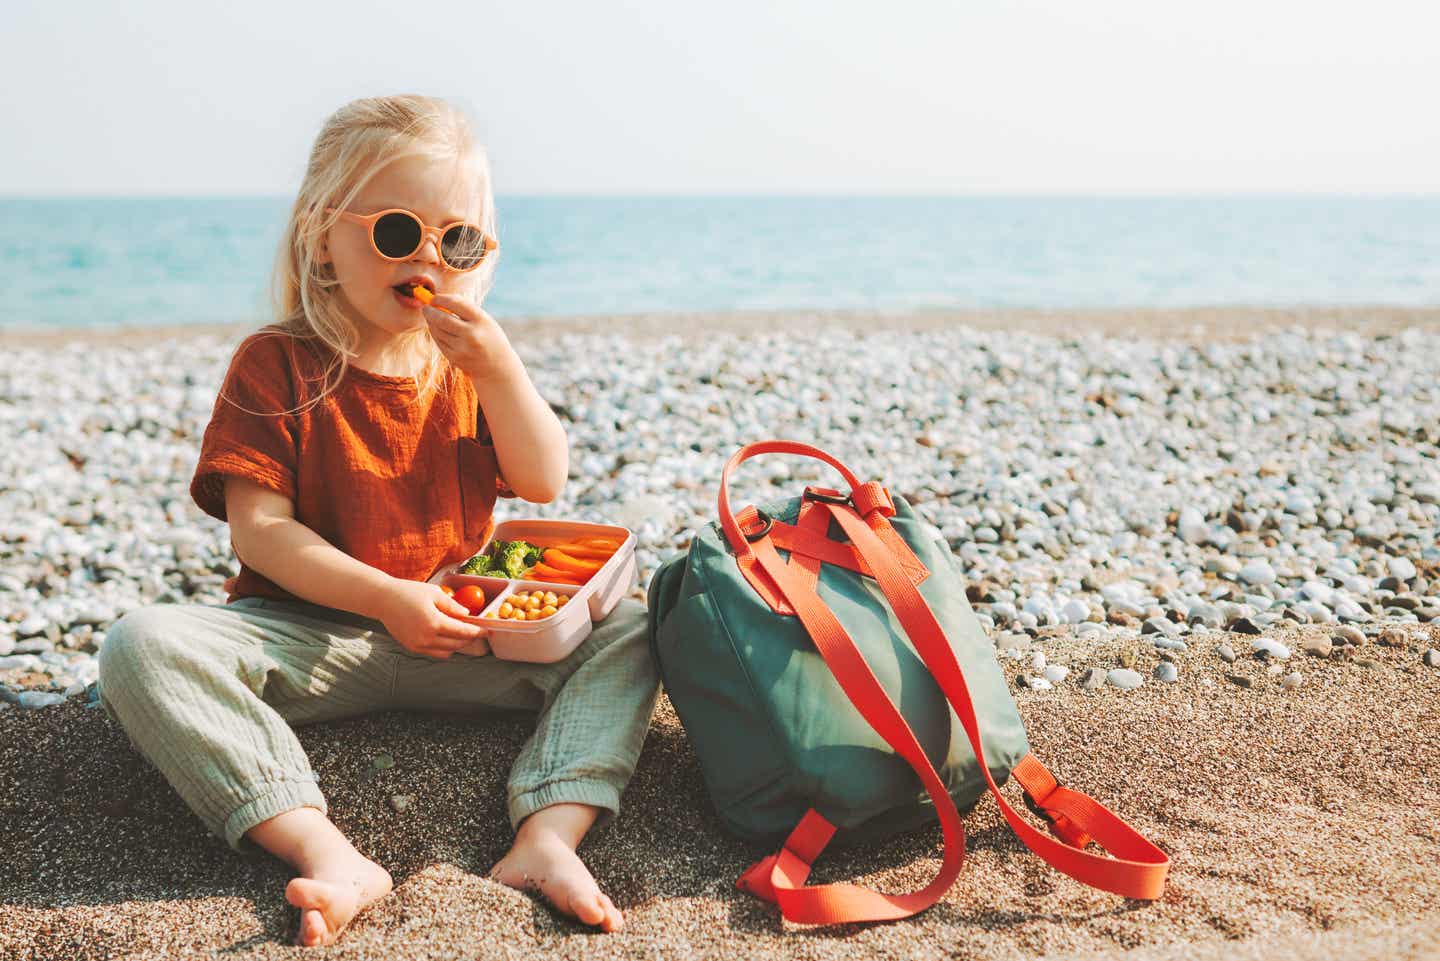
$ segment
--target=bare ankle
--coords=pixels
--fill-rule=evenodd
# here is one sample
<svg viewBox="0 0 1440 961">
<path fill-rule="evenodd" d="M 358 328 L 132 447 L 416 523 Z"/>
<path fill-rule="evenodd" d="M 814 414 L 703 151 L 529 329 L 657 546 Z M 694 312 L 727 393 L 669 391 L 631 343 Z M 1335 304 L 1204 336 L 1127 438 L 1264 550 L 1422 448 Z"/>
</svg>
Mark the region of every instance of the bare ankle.
<svg viewBox="0 0 1440 961">
<path fill-rule="evenodd" d="M 252 841 L 292 866 L 303 876 L 314 877 L 339 872 L 347 865 L 366 860 L 325 814 L 313 807 L 302 807 L 275 816 L 250 829 L 246 834 Z"/>
<path fill-rule="evenodd" d="M 558 837 L 572 850 L 577 849 L 580 842 L 599 816 L 602 809 L 591 805 L 575 803 L 561 803 L 542 808 L 528 816 L 519 824 L 515 844 L 521 844 L 541 836 L 550 835 Z"/>
</svg>

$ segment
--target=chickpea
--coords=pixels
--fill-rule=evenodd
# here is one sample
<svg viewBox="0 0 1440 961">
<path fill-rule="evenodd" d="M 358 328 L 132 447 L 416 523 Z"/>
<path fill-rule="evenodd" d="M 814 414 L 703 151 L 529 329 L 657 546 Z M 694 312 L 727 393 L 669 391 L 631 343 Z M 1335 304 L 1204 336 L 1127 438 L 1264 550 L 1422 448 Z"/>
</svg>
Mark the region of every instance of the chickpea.
<svg viewBox="0 0 1440 961">
<path fill-rule="evenodd" d="M 556 607 L 564 607 L 568 603 L 570 599 L 570 595 L 560 595 Z"/>
<path fill-rule="evenodd" d="M 532 595 L 526 602 L 525 606 L 527 610 L 538 610 L 543 606 L 542 599 Z"/>
<path fill-rule="evenodd" d="M 507 601 L 508 602 L 503 603 L 499 609 L 499 616 L 503 618 L 508 618 L 512 613 L 514 609 L 511 603 Z"/>
<path fill-rule="evenodd" d="M 540 610 L 540 617 L 548 617 L 557 613 L 558 609 L 554 604 L 548 604 Z"/>
<path fill-rule="evenodd" d="M 525 616 L 527 620 L 536 620 L 541 618 L 541 612 L 537 609 L 531 609 L 526 612 Z"/>
</svg>

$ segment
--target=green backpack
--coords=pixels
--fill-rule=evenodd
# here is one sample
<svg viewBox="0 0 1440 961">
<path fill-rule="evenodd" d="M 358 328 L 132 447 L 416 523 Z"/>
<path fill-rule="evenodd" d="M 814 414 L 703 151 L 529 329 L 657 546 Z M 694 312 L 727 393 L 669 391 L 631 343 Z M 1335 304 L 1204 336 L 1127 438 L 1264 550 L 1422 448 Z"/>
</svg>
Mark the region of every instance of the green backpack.
<svg viewBox="0 0 1440 961">
<path fill-rule="evenodd" d="M 968 604 L 959 565 L 938 531 L 877 481 L 863 484 L 839 461 L 809 445 L 775 440 L 745 446 L 727 462 L 720 483 L 718 522 L 697 531 L 687 554 L 663 564 L 648 584 L 650 642 L 667 693 L 699 758 L 707 789 L 725 828 L 744 839 L 782 848 L 745 871 L 736 885 L 779 905 L 786 919 L 815 924 L 895 919 L 912 915 L 937 901 L 958 874 L 964 841 L 960 817 L 990 788 L 1007 820 L 1030 849 L 1078 880 L 1132 898 L 1155 899 L 1162 890 L 1169 858 L 1118 817 L 1083 794 L 1058 785 L 1034 756 L 990 641 Z M 803 887 L 814 859 L 837 832 L 845 843 L 874 841 L 939 819 L 945 839 L 945 858 L 937 879 L 920 892 L 892 896 L 849 884 Z M 806 487 L 800 496 L 730 513 L 728 476 L 742 461 L 762 453 L 794 453 L 816 458 L 839 470 L 850 491 Z M 1011 808 L 997 788 L 1013 774 L 1029 808 L 1046 821 L 1055 839 L 1039 831 Z M 1084 850 L 1095 841 L 1116 857 Z"/>
</svg>

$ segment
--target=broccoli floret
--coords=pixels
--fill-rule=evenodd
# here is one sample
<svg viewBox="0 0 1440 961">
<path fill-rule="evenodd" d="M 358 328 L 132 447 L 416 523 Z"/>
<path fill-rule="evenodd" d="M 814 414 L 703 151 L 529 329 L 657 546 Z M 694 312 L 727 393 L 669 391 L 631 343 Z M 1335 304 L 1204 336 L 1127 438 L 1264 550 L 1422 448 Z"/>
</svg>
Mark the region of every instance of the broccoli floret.
<svg viewBox="0 0 1440 961">
<path fill-rule="evenodd" d="M 497 539 L 492 541 L 485 551 L 472 557 L 461 566 L 460 573 L 475 575 L 521 579 L 529 568 L 543 559 L 543 549 L 522 540 L 510 541 Z"/>
<path fill-rule="evenodd" d="M 488 575 L 492 574 L 491 558 L 483 553 L 479 553 L 467 560 L 460 569 L 460 573 L 471 575 Z"/>
<path fill-rule="evenodd" d="M 505 543 L 496 556 L 496 563 L 504 571 L 505 576 L 515 579 L 523 578 L 526 571 L 532 564 L 526 560 L 530 555 L 532 547 L 522 540 Z"/>
</svg>

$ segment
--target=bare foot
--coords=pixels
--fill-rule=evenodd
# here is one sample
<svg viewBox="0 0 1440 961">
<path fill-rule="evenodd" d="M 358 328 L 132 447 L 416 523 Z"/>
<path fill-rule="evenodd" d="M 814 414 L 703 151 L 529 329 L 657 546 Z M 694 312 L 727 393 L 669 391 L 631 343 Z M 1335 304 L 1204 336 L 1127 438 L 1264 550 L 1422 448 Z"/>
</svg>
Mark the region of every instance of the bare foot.
<svg viewBox="0 0 1440 961">
<path fill-rule="evenodd" d="M 359 910 L 389 893 L 394 885 L 387 870 L 357 854 L 352 858 L 348 858 L 315 871 L 313 877 L 302 876 L 292 879 L 286 889 L 286 899 L 301 910 L 301 921 L 296 943 L 302 946 L 315 946 L 333 943 Z"/>
<path fill-rule="evenodd" d="M 605 932 L 615 932 L 623 927 L 623 915 L 600 889 L 589 871 L 573 849 L 557 833 L 541 830 L 520 832 L 510 851 L 489 871 L 489 876 L 508 886 L 522 890 L 539 892 L 562 912 L 586 924 L 597 925 Z"/>
</svg>

